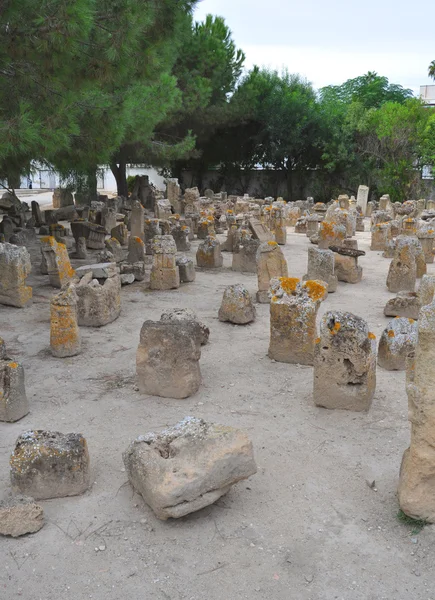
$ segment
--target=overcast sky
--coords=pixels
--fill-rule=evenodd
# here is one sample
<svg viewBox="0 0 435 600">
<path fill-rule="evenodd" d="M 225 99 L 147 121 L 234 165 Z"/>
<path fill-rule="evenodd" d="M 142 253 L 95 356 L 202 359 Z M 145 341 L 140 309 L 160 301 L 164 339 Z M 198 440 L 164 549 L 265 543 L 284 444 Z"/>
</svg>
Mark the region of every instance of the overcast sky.
<svg viewBox="0 0 435 600">
<path fill-rule="evenodd" d="M 408 0 L 279 0 L 200 0 L 195 12 L 195 20 L 203 20 L 208 13 L 222 16 L 232 31 L 237 46 L 242 48 L 246 55 L 245 67 L 249 68 L 255 64 L 280 69 L 286 66 L 289 71 L 306 77 L 317 88 L 331 84 L 338 84 L 372 70 L 388 77 L 390 81 L 413 89 L 417 94 L 421 85 L 435 84 L 427 75 L 428 66 L 435 57 L 435 0 L 421 0 L 415 3 Z"/>
</svg>

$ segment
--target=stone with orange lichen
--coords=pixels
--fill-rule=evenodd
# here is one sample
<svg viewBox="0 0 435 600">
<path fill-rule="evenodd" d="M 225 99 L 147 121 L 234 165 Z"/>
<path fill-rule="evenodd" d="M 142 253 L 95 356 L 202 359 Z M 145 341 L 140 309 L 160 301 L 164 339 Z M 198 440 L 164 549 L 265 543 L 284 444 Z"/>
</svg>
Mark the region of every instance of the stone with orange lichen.
<svg viewBox="0 0 435 600">
<path fill-rule="evenodd" d="M 8 243 L 0 244 L 0 304 L 23 308 L 31 304 L 32 300 L 32 288 L 26 285 L 26 279 L 31 271 L 30 255 L 25 247 L 19 247 Z"/>
<path fill-rule="evenodd" d="M 199 244 L 196 256 L 197 266 L 205 268 L 220 268 L 223 264 L 223 258 L 221 252 L 220 244 L 218 240 L 212 236 L 208 236 L 204 241 Z"/>
<path fill-rule="evenodd" d="M 314 343 L 317 336 L 316 321 L 317 312 L 321 301 L 326 297 L 326 288 L 321 281 L 307 281 L 302 283 L 296 278 L 281 277 L 271 281 L 270 288 L 271 303 L 270 308 L 270 340 L 268 356 L 276 361 L 297 364 L 313 364 Z"/>
<path fill-rule="evenodd" d="M 350 313 L 338 311 L 329 311 L 322 319 L 320 329 L 320 343 L 315 345 L 314 356 L 314 386 L 313 395 L 315 404 L 326 408 L 362 411 L 369 409 L 374 395 L 376 383 L 376 342 L 373 335 L 369 332 L 367 323 L 362 319 Z"/>
<path fill-rule="evenodd" d="M 320 224 L 318 236 L 318 247 L 321 249 L 327 249 L 330 245 L 334 245 L 341 246 L 343 242 L 346 237 L 346 228 L 344 225 L 333 222 L 322 221 Z"/>
<path fill-rule="evenodd" d="M 395 318 L 389 322 L 387 326 L 381 335 L 378 348 L 378 365 L 387 370 L 406 370 L 406 360 L 408 355 L 415 350 L 415 346 L 417 339 L 418 324 L 416 320 L 405 318 Z"/>
<path fill-rule="evenodd" d="M 269 293 L 270 281 L 275 278 L 288 277 L 288 268 L 286 260 L 282 251 L 276 242 L 272 241 L 267 241 L 260 244 L 257 250 L 256 257 L 256 261 L 258 284 L 257 301 L 260 303 L 270 303 L 270 298 Z"/>
<path fill-rule="evenodd" d="M 29 407 L 25 389 L 24 370 L 22 365 L 16 361 L 12 361 L 7 355 L 5 343 L 0 337 L 0 421 L 7 422 L 15 422 L 29 413 Z"/>
<path fill-rule="evenodd" d="M 80 353 L 81 349 L 81 340 L 80 333 L 77 321 L 77 296 L 74 284 L 68 284 L 56 295 L 52 299 L 50 305 L 50 346 L 53 356 L 60 357 L 65 357 L 74 356 Z"/>
<path fill-rule="evenodd" d="M 15 447 L 10 459 L 10 476 L 13 490 L 37 499 L 45 499 L 72 496 L 84 493 L 90 485 L 89 456 L 86 441 L 82 435 L 73 433 L 68 434 L 39 430 L 32 430 L 24 433 L 18 437 Z"/>
<path fill-rule="evenodd" d="M 330 293 L 336 292 L 338 280 L 335 271 L 335 264 L 334 253 L 328 249 L 321 249 L 311 245 L 308 249 L 308 259 L 307 274 L 302 278 L 305 280 L 319 280 L 324 281 L 327 285 L 327 292 Z"/>
<path fill-rule="evenodd" d="M 46 260 L 48 273 L 50 284 L 54 287 L 60 288 L 75 278 L 75 272 L 71 265 L 67 249 L 65 245 L 56 241 L 54 237 L 50 236 L 41 237 L 42 251 Z"/>
<path fill-rule="evenodd" d="M 180 423 L 159 433 L 151 433 L 138 437 L 122 455 L 130 483 L 141 496 L 159 519 L 179 518 L 208 506 L 228 492 L 232 485 L 253 475 L 257 470 L 253 454 L 252 444 L 246 433 L 232 427 L 208 423 L 194 417 L 185 417 Z"/>
</svg>

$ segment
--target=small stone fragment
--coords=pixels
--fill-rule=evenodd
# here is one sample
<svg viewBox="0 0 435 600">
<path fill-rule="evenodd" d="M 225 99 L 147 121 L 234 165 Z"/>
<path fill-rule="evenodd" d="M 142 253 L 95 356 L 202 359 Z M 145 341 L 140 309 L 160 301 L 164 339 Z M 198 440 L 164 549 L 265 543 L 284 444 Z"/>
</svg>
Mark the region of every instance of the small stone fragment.
<svg viewBox="0 0 435 600">
<path fill-rule="evenodd" d="M 33 498 L 21 495 L 11 495 L 0 502 L 0 534 L 13 537 L 18 537 L 30 533 L 34 533 L 40 530 L 44 524 L 44 516 L 42 507 L 34 502 Z"/>
</svg>

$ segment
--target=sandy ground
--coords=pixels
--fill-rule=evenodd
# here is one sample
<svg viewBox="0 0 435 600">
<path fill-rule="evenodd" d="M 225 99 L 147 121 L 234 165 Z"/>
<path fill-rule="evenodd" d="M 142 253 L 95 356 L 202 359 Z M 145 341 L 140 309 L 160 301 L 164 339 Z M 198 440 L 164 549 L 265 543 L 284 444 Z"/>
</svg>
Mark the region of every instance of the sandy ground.
<svg viewBox="0 0 435 600">
<path fill-rule="evenodd" d="M 248 327 L 218 322 L 217 313 L 225 286 L 240 281 L 254 294 L 257 276 L 230 271 L 231 254 L 226 253 L 224 267 L 216 271 L 197 270 L 197 281 L 169 292 L 150 292 L 137 283 L 122 290 L 123 309 L 119 320 L 100 329 L 82 328 L 83 352 L 77 357 L 56 360 L 49 353 L 49 301 L 55 291 L 46 284 L 47 277 L 39 275 L 39 250 L 32 250 L 34 305 L 25 310 L 0 306 L 0 335 L 5 338 L 10 354 L 24 364 L 31 413 L 16 424 L 0 423 L 0 491 L 9 486 L 8 460 L 18 434 L 33 428 L 83 433 L 88 440 L 94 483 L 86 495 L 43 502 L 47 522 L 41 532 L 18 539 L 0 538 L 0 599 L 21 597 L 31 600 L 85 599 L 108 600 L 207 600 L 259 599 L 294 600 L 364 599 L 429 600 L 435 598 L 435 537 L 432 526 L 415 535 L 410 527 L 398 521 L 396 492 L 401 456 L 410 438 L 404 373 L 378 370 L 377 392 L 369 414 L 322 410 L 312 404 L 312 368 L 272 362 L 267 356 L 269 336 L 269 305 L 257 305 L 257 320 Z M 254 442 L 258 474 L 236 486 L 215 504 L 183 519 L 160 522 L 128 485 L 121 454 L 135 436 L 179 422 L 186 414 L 246 429 Z M 202 349 L 201 365 L 203 383 L 198 393 L 185 401 L 141 396 L 135 386 L 135 356 L 141 324 L 146 319 L 158 319 L 164 308 L 189 306 L 211 329 L 210 343 Z M 385 283 L 389 262 L 377 252 L 369 252 L 369 233 L 357 233 L 360 246 L 368 254 L 359 260 L 364 270 L 363 281 L 356 285 L 342 283 L 320 308 L 319 316 L 329 309 L 349 310 L 366 319 L 378 337 L 388 322 L 382 310 L 389 296 Z M 308 238 L 289 232 L 285 253 L 292 276 L 301 276 L 306 272 Z M 435 273 L 435 265 L 429 265 L 428 272 Z M 368 486 L 375 479 L 375 490 Z"/>
</svg>

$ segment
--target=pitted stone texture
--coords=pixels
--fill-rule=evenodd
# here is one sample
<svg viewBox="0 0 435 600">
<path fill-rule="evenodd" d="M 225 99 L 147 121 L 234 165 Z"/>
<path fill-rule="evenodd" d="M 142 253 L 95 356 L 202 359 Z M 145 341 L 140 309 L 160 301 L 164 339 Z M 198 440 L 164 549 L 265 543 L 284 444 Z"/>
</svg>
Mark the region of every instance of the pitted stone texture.
<svg viewBox="0 0 435 600">
<path fill-rule="evenodd" d="M 0 337 L 0 421 L 7 422 L 15 422 L 29 413 L 29 407 L 25 389 L 24 370 L 23 366 L 12 359 L 8 358 L 4 341 Z"/>
<path fill-rule="evenodd" d="M 133 205 L 131 212 L 130 219 L 130 229 L 132 237 L 139 237 L 143 242 L 145 238 L 144 233 L 144 208 L 140 202 L 136 200 Z"/>
<path fill-rule="evenodd" d="M 358 256 L 345 255 L 341 253 L 335 253 L 334 273 L 339 281 L 355 284 L 361 281 L 363 273 L 362 267 L 358 265 Z"/>
<path fill-rule="evenodd" d="M 380 337 L 378 349 L 378 365 L 387 370 L 405 370 L 407 356 L 415 350 L 415 346 L 417 339 L 417 332 L 418 326 L 415 320 L 407 318 L 395 318 L 390 321 Z"/>
<path fill-rule="evenodd" d="M 144 261 L 145 251 L 145 245 L 141 238 L 136 236 L 130 236 L 128 244 L 128 251 L 127 262 L 131 263 L 142 262 Z"/>
<path fill-rule="evenodd" d="M 112 237 L 105 241 L 107 251 L 112 253 L 116 262 L 118 263 L 122 261 L 124 257 L 124 252 L 120 243 L 116 238 Z"/>
<path fill-rule="evenodd" d="M 396 297 L 389 300 L 384 309 L 385 316 L 404 317 L 416 320 L 418 319 L 421 306 L 419 295 L 415 292 L 399 292 Z"/>
<path fill-rule="evenodd" d="M 346 229 L 344 225 L 328 221 L 322 221 L 320 225 L 318 237 L 318 244 L 319 248 L 324 249 L 328 249 L 330 245 L 334 245 L 341 246 L 347 234 Z"/>
<path fill-rule="evenodd" d="M 373 251 L 385 251 L 386 246 L 391 236 L 391 227 L 389 223 L 382 222 L 372 226 L 371 231 L 371 244 L 370 249 Z"/>
<path fill-rule="evenodd" d="M 240 284 L 236 284 L 227 287 L 224 292 L 222 301 L 218 315 L 219 320 L 225 322 L 230 322 L 236 324 L 246 324 L 255 320 L 256 312 L 249 292 L 246 287 Z"/>
<path fill-rule="evenodd" d="M 23 495 L 13 495 L 11 494 L 0 502 L 0 534 L 5 536 L 18 537 L 26 534 L 38 532 L 44 526 L 44 516 L 42 507 L 35 503 L 34 499 Z"/>
<path fill-rule="evenodd" d="M 219 242 L 216 238 L 209 236 L 201 243 L 199 245 L 196 255 L 197 266 L 205 268 L 220 268 L 223 264 L 223 259 Z"/>
<path fill-rule="evenodd" d="M 151 289 L 158 290 L 166 290 L 178 288 L 180 284 L 179 271 L 176 265 L 176 247 L 174 239 L 171 235 L 162 235 L 160 236 L 155 236 L 152 241 L 153 260 L 153 264 L 151 272 L 150 285 Z"/>
<path fill-rule="evenodd" d="M 8 243 L 0 244 L 0 304 L 23 308 L 32 303 L 32 288 L 26 285 L 25 281 L 31 270 L 30 256 L 26 248 L 16 246 Z"/>
<path fill-rule="evenodd" d="M 70 205 L 74 205 L 73 195 L 70 191 L 66 189 L 56 188 L 53 193 L 52 201 L 54 209 L 62 208 Z"/>
<path fill-rule="evenodd" d="M 68 252 L 66 247 L 64 244 L 56 242 L 55 238 L 51 236 L 46 236 L 42 238 L 41 237 L 42 251 L 46 260 L 48 274 L 50 283 L 53 287 L 60 288 L 71 281 L 75 276 L 75 272 L 70 263 Z"/>
<path fill-rule="evenodd" d="M 338 279 L 335 273 L 335 262 L 334 253 L 328 249 L 322 249 L 312 246 L 308 248 L 308 259 L 307 274 L 302 278 L 305 280 L 317 280 L 324 281 L 327 285 L 327 289 L 328 293 L 332 293 L 336 291 L 338 282 Z"/>
<path fill-rule="evenodd" d="M 188 397 L 197 392 L 201 382 L 201 377 L 199 364 L 200 354 L 200 327 L 198 323 L 187 320 L 170 320 L 168 321 L 145 321 L 141 329 L 139 345 L 136 358 L 137 376 L 139 389 L 142 393 L 164 397 L 183 399 Z"/>
<path fill-rule="evenodd" d="M 267 241 L 262 243 L 257 249 L 256 258 L 257 273 L 258 283 L 257 302 L 262 303 L 270 303 L 269 289 L 271 280 L 275 278 L 284 277 L 288 277 L 288 268 L 286 260 L 283 253 L 276 241 Z"/>
<path fill-rule="evenodd" d="M 78 495 L 84 493 L 90 485 L 89 456 L 85 438 L 80 434 L 76 433 L 62 434 L 63 433 L 38 430 L 32 430 L 24 433 L 18 437 L 13 454 L 10 459 L 10 469 L 11 483 L 13 489 L 38 500 L 44 499 Z"/>
<path fill-rule="evenodd" d="M 417 273 L 415 254 L 413 246 L 408 242 L 411 238 L 399 236 L 396 243 L 395 254 L 390 264 L 387 280 L 387 287 L 390 292 L 408 291 L 413 292 L 415 288 Z"/>
<path fill-rule="evenodd" d="M 163 228 L 159 219 L 154 218 L 152 219 L 145 219 L 144 230 L 145 240 L 144 238 L 145 246 L 145 251 L 147 255 L 153 255 L 153 250 L 152 245 L 154 237 L 162 235 L 164 233 Z"/>
<path fill-rule="evenodd" d="M 115 275 L 106 279 L 102 286 L 97 279 L 92 279 L 92 273 L 87 273 L 76 286 L 76 291 L 78 298 L 77 308 L 78 322 L 79 326 L 98 327 L 103 326 L 115 320 L 119 316 L 121 309 L 121 283 L 119 275 Z"/>
<path fill-rule="evenodd" d="M 251 239 L 245 239 L 238 244 L 234 249 L 232 260 L 232 270 L 240 272 L 253 273 L 257 273 L 257 266 L 256 259 L 257 251 L 260 245 L 259 240 Z"/>
<path fill-rule="evenodd" d="M 270 292 L 271 296 L 270 313 L 270 342 L 268 356 L 279 362 L 298 364 L 313 364 L 314 343 L 316 336 L 316 317 L 320 302 L 327 296 L 327 290 L 324 282 L 310 280 L 302 283 L 296 278 L 278 278 L 271 281 Z"/>
<path fill-rule="evenodd" d="M 207 423 L 194 417 L 186 417 L 183 421 L 159 434 L 151 433 L 141 436 L 131 444 L 123 456 L 130 483 L 141 495 L 159 519 L 179 518 L 210 505 L 227 492 L 236 483 L 247 478 L 256 473 L 252 444 L 247 435 L 242 431 L 231 427 Z"/>
<path fill-rule="evenodd" d="M 434 299 L 435 289 L 435 275 L 429 275 L 425 274 L 422 278 L 419 285 L 418 294 L 421 306 L 424 306 L 432 303 Z"/>
<path fill-rule="evenodd" d="M 398 493 L 400 507 L 404 513 L 413 518 L 425 520 L 434 524 L 435 520 L 435 429 L 434 402 L 435 376 L 434 363 L 435 359 L 435 303 L 422 307 L 418 327 L 418 337 L 415 353 L 415 359 L 411 361 L 407 370 L 408 417 L 411 423 L 411 445 L 404 453 L 400 470 Z"/>
<path fill-rule="evenodd" d="M 81 349 L 81 338 L 77 320 L 77 296 L 74 284 L 67 284 L 61 291 L 52 298 L 50 305 L 50 348 L 53 355 L 60 358 L 74 356 L 80 353 Z"/>
<path fill-rule="evenodd" d="M 191 245 L 188 239 L 189 233 L 189 227 L 181 222 L 177 221 L 171 230 L 171 234 L 174 239 L 176 246 L 178 252 L 190 251 Z"/>
<path fill-rule="evenodd" d="M 192 310 L 187 308 L 175 308 L 173 309 L 168 309 L 163 312 L 160 319 L 162 321 L 189 321 L 197 323 L 199 326 L 199 339 L 200 345 L 204 345 L 208 343 L 210 332 L 209 328 L 205 324 L 198 320 L 196 313 Z"/>
<path fill-rule="evenodd" d="M 194 264 L 193 260 L 183 255 L 176 258 L 176 265 L 179 270 L 179 277 L 181 283 L 189 282 L 193 282 L 196 277 L 196 273 Z"/>
<path fill-rule="evenodd" d="M 376 343 L 374 334 L 369 332 L 367 323 L 361 318 L 350 313 L 338 311 L 330 311 L 322 318 L 320 328 L 320 338 L 316 341 L 314 355 L 314 401 L 316 405 L 330 409 L 340 409 L 356 411 L 364 411 L 370 409 L 376 386 Z"/>
</svg>

